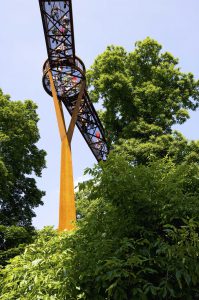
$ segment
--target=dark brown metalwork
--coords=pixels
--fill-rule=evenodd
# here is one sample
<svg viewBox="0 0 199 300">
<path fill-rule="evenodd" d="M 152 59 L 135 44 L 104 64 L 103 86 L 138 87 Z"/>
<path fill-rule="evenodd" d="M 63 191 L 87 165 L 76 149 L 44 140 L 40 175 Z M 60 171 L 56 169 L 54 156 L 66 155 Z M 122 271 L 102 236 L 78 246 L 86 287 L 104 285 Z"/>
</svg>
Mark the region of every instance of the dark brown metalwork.
<svg viewBox="0 0 199 300">
<path fill-rule="evenodd" d="M 85 75 L 85 67 L 83 63 L 75 54 L 75 49 L 73 23 L 72 6 L 72 0 L 55 0 L 53 1 L 39 0 L 48 54 L 48 60 L 44 63 L 43 72 L 43 86 L 47 93 L 52 96 L 50 84 L 48 76 L 48 70 L 51 69 L 56 90 L 59 100 L 63 102 L 71 116 L 74 109 L 79 95 L 82 82 L 86 80 Z M 76 124 L 91 150 L 98 161 L 106 159 L 108 153 L 107 144 L 105 138 L 104 130 L 94 107 L 85 88 L 80 107 Z"/>
</svg>

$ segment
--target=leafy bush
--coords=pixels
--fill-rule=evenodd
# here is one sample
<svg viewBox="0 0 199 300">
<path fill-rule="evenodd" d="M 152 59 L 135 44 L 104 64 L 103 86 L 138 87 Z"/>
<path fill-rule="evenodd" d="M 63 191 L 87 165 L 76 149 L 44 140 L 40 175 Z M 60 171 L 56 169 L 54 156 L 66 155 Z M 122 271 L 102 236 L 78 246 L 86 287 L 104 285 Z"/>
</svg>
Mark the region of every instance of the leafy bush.
<svg viewBox="0 0 199 300">
<path fill-rule="evenodd" d="M 6 226 L 0 225 L 0 264 L 1 266 L 5 266 L 11 258 L 15 257 L 17 255 L 21 254 L 24 250 L 26 245 L 32 242 L 36 234 L 36 232 L 32 229 L 26 229 L 22 227 L 12 226 Z"/>
<path fill-rule="evenodd" d="M 90 194 L 86 188 L 87 212 L 84 206 L 85 217 L 78 222 L 78 228 L 74 232 L 58 234 L 55 230 L 47 228 L 40 232 L 36 241 L 32 244 L 26 247 L 25 253 L 13 259 L 11 263 L 1 272 L 2 279 L 1 283 L 2 295 L 0 299 L 4 300 L 11 299 L 72 299 L 108 299 L 112 300 L 135 299 L 169 299 L 173 298 L 186 299 L 197 299 L 199 295 L 199 266 L 198 255 L 199 251 L 198 188 L 198 167 L 194 164 L 190 165 L 184 164 L 177 166 L 170 160 L 165 159 L 151 163 L 149 166 L 134 166 L 129 162 L 112 153 L 107 163 L 93 171 L 94 179 L 89 182 Z M 85 194 L 82 189 L 81 196 Z M 94 198 L 94 194 L 99 196 Z"/>
</svg>

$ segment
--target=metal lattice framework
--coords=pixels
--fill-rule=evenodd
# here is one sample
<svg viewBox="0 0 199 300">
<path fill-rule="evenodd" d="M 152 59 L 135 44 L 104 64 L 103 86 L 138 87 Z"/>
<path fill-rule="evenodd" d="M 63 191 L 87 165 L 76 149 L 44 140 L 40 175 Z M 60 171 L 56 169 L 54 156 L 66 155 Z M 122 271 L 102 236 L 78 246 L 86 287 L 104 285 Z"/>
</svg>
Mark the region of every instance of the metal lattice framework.
<svg viewBox="0 0 199 300">
<path fill-rule="evenodd" d="M 43 86 L 47 93 L 52 96 L 51 87 L 48 72 L 51 68 L 52 75 L 58 98 L 64 104 L 71 116 L 77 103 L 78 95 L 80 94 L 81 88 L 86 80 L 85 75 L 85 67 L 83 63 L 75 54 L 74 32 L 73 27 L 72 2 L 71 0 L 55 0 L 53 1 L 39 0 L 45 36 L 48 55 L 48 60 L 44 63 L 43 72 Z M 85 140 L 98 161 L 106 159 L 108 151 L 103 128 L 96 111 L 90 99 L 85 85 L 80 105 L 76 124 Z"/>
</svg>

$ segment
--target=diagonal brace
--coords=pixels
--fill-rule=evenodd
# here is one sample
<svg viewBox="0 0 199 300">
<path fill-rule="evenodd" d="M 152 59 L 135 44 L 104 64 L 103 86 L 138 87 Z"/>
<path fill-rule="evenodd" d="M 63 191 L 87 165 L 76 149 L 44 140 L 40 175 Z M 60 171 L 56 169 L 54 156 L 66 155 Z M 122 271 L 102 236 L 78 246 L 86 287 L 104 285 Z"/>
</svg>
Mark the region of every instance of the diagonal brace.
<svg viewBox="0 0 199 300">
<path fill-rule="evenodd" d="M 81 85 L 80 93 L 79 94 L 76 102 L 75 107 L 73 111 L 72 116 L 68 130 L 68 141 L 71 146 L 71 142 L 74 130 L 78 115 L 80 106 L 81 105 L 81 101 L 85 90 L 86 82 L 85 80 L 84 80 Z"/>
<path fill-rule="evenodd" d="M 55 87 L 53 79 L 51 70 L 49 68 L 48 73 L 49 79 L 53 97 L 55 109 L 58 123 L 59 130 L 61 141 L 63 141 L 67 136 L 67 132 L 64 117 L 62 105 L 61 101 L 59 101 Z"/>
</svg>

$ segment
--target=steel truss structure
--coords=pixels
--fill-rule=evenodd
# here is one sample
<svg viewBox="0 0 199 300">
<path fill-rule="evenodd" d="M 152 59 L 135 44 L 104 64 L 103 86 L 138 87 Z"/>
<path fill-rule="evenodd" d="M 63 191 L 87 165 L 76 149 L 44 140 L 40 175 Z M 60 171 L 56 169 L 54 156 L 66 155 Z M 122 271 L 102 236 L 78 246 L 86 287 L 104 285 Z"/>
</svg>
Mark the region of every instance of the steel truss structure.
<svg viewBox="0 0 199 300">
<path fill-rule="evenodd" d="M 73 22 L 72 5 L 72 0 L 55 0 L 53 1 L 39 0 L 45 37 L 48 55 L 48 60 L 44 63 L 43 72 L 43 86 L 47 93 L 52 96 L 52 88 L 50 83 L 48 71 L 51 70 L 56 91 L 59 101 L 62 102 L 72 117 L 72 115 L 77 103 L 78 96 L 80 92 L 82 84 L 86 80 L 85 73 L 85 67 L 83 63 L 75 54 L 75 48 Z M 96 111 L 90 99 L 85 85 L 76 121 L 76 124 L 95 157 L 97 161 L 106 160 L 108 152 L 103 126 L 100 121 Z"/>
<path fill-rule="evenodd" d="M 103 128 L 101 123 L 87 92 L 86 87 L 85 67 L 83 63 L 75 54 L 75 50 L 72 9 L 72 0 L 52 0 L 54 1 L 39 0 L 40 7 L 44 31 L 48 55 L 48 60 L 44 63 L 43 70 L 43 84 L 44 88 L 49 95 L 53 97 L 61 141 L 61 163 L 60 186 L 59 224 L 59 231 L 75 229 L 76 216 L 74 187 L 71 148 L 71 143 L 75 125 L 78 127 L 81 133 L 97 160 L 106 160 L 108 151 Z M 67 131 L 66 128 L 62 102 L 71 116 L 71 120 Z"/>
</svg>

